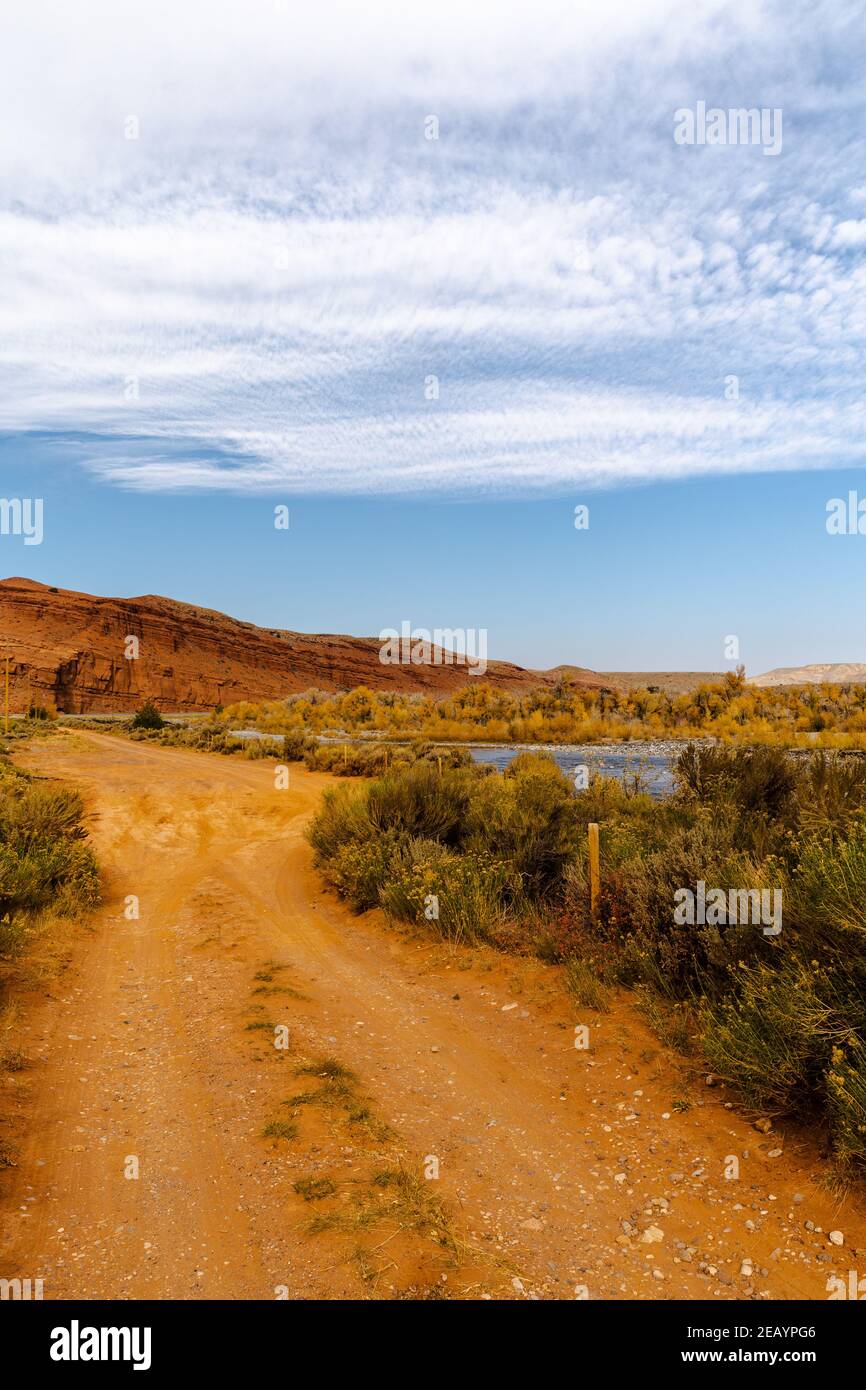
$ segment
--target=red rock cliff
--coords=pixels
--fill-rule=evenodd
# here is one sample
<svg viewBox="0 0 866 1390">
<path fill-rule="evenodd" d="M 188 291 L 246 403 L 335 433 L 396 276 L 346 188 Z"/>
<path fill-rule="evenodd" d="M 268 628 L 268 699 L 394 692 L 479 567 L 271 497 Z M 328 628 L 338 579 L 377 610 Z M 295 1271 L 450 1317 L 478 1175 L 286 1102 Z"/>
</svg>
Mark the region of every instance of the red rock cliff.
<svg viewBox="0 0 866 1390">
<path fill-rule="evenodd" d="M 380 641 L 374 638 L 306 634 L 262 628 L 207 609 L 152 595 L 126 599 L 94 596 L 47 586 L 24 578 L 0 580 L 0 653 L 10 653 L 10 709 L 20 712 L 32 704 L 53 704 L 61 713 L 130 712 L 150 698 L 164 711 L 200 711 L 242 700 L 274 699 L 314 687 L 325 690 L 348 689 L 357 686 L 443 694 L 479 680 L 460 665 L 387 665 L 379 662 Z M 594 673 L 575 667 L 540 673 L 503 662 L 489 662 L 484 681 L 501 689 L 518 690 L 555 682 L 564 671 L 577 683 L 601 687 L 605 682 Z M 124 654 L 128 637 L 138 638 L 139 657 L 128 660 Z"/>
</svg>

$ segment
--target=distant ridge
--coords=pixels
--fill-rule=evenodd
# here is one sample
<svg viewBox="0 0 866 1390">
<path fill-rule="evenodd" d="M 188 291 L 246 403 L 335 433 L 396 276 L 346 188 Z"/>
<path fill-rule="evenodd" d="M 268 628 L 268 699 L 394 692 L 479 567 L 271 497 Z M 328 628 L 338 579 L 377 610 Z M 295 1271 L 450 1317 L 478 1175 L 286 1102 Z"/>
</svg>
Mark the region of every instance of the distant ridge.
<svg viewBox="0 0 866 1390">
<path fill-rule="evenodd" d="M 154 595 L 126 598 L 100 597 L 54 587 L 26 578 L 0 579 L 0 640 L 10 656 L 11 709 L 16 712 L 35 704 L 53 704 L 61 713 L 131 712 L 149 698 L 165 711 L 196 712 L 245 700 L 277 699 L 312 688 L 333 692 L 363 685 L 376 689 L 444 695 L 476 681 L 514 692 L 557 683 L 565 678 L 578 685 L 599 689 L 607 683 L 594 672 L 573 665 L 545 673 L 505 662 L 489 661 L 485 675 L 471 676 L 465 664 L 386 665 L 379 661 L 380 639 L 303 633 L 260 627 L 215 611 Z M 125 659 L 124 644 L 129 635 L 139 639 L 139 659 Z"/>
<path fill-rule="evenodd" d="M 747 684 L 766 687 L 827 683 L 838 684 L 866 682 L 866 663 L 818 663 L 801 666 L 776 668 L 761 675 L 748 677 Z"/>
<path fill-rule="evenodd" d="M 629 690 L 651 686 L 669 695 L 687 693 L 701 685 L 717 683 L 723 680 L 725 672 L 691 672 L 681 671 L 639 672 L 621 672 L 604 672 L 598 673 L 608 685 L 614 688 Z"/>
</svg>

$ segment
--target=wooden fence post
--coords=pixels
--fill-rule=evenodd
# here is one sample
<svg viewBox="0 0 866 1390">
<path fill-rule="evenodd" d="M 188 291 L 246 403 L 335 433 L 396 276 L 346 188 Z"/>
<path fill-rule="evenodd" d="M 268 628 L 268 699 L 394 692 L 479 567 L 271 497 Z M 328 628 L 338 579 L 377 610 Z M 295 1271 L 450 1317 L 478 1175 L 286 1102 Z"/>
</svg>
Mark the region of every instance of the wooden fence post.
<svg viewBox="0 0 866 1390">
<path fill-rule="evenodd" d="M 589 872 L 590 878 L 590 904 L 591 914 L 594 919 L 597 915 L 599 903 L 600 887 L 599 825 L 595 823 L 588 823 Z"/>
</svg>

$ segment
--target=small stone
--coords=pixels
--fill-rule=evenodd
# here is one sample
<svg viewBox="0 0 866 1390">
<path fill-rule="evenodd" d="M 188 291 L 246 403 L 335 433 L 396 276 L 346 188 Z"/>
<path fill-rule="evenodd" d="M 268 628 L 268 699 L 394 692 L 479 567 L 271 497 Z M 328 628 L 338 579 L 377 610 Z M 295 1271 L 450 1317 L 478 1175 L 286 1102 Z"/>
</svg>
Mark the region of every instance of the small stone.
<svg viewBox="0 0 866 1390">
<path fill-rule="evenodd" d="M 772 1132 L 772 1121 L 766 1118 L 762 1118 L 754 1122 L 754 1128 L 759 1132 L 766 1134 Z"/>
<path fill-rule="evenodd" d="M 767 1156 L 772 1159 L 777 1158 L 781 1156 L 783 1152 L 781 1148 L 775 1148 L 769 1151 Z"/>
<path fill-rule="evenodd" d="M 656 1243 L 662 1241 L 664 1237 L 664 1233 L 656 1226 L 649 1226 L 642 1234 L 640 1238 L 641 1243 Z"/>
<path fill-rule="evenodd" d="M 837 1230 L 829 1232 L 829 1238 L 830 1242 L 837 1246 L 842 1246 L 844 1243 L 844 1236 L 842 1232 Z"/>
</svg>

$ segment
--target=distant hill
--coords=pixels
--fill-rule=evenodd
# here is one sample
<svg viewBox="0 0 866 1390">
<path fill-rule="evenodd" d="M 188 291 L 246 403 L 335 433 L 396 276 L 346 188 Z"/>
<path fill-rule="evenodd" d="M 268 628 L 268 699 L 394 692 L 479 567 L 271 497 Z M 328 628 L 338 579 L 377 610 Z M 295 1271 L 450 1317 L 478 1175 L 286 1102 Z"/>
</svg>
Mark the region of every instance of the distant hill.
<svg viewBox="0 0 866 1390">
<path fill-rule="evenodd" d="M 579 685 L 601 689 L 607 682 L 590 670 L 571 666 L 547 672 L 527 669 L 507 662 L 489 661 L 485 676 L 471 676 L 464 664 L 381 664 L 379 638 L 305 634 L 281 629 L 265 629 L 211 610 L 153 595 L 131 598 L 99 597 L 45 585 L 23 577 L 0 580 L 0 644 L 10 657 L 10 707 L 17 712 L 33 703 L 52 704 L 63 713 L 130 712 L 150 698 L 164 711 L 199 711 L 244 700 L 278 699 L 313 687 L 332 692 L 366 684 L 369 688 L 443 695 L 481 679 L 495 688 L 516 692 L 557 683 L 564 677 Z M 130 634 L 139 640 L 139 659 L 125 659 L 124 644 Z"/>
<path fill-rule="evenodd" d="M 866 663 L 822 663 L 801 666 L 776 668 L 762 675 L 752 676 L 747 679 L 747 684 L 767 687 L 789 685 L 817 684 L 826 682 L 835 684 L 858 683 L 866 681 Z"/>
<path fill-rule="evenodd" d="M 665 671 L 661 672 L 602 672 L 598 675 L 611 687 L 628 690 L 653 686 L 667 694 L 677 694 L 688 693 L 703 684 L 717 683 L 723 679 L 724 672 L 676 672 Z"/>
</svg>

